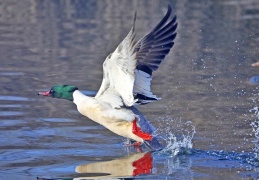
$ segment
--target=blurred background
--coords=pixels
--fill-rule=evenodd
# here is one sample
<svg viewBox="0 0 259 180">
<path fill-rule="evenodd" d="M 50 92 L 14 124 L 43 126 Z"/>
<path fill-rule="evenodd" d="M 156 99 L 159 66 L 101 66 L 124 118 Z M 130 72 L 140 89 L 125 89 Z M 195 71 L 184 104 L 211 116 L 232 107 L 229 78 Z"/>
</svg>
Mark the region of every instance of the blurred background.
<svg viewBox="0 0 259 180">
<path fill-rule="evenodd" d="M 102 78 L 102 64 L 107 55 L 112 52 L 128 33 L 132 25 L 134 12 L 137 11 L 136 30 L 138 40 L 151 30 L 162 18 L 166 12 L 168 4 L 172 6 L 178 18 L 177 35 L 174 46 L 154 75 L 152 87 L 154 94 L 163 97 L 161 101 L 139 107 L 140 110 L 158 130 L 158 134 L 164 138 L 167 144 L 183 142 L 189 140 L 181 146 L 206 151 L 221 151 L 253 154 L 258 158 L 258 148 L 259 135 L 257 114 L 259 67 L 250 66 L 259 60 L 259 2 L 255 0 L 176 0 L 172 1 L 142 0 L 68 0 L 62 1 L 22 0 L 1 0 L 0 5 L 0 153 L 2 178 L 13 177 L 7 172 L 37 176 L 49 172 L 54 176 L 73 171 L 76 165 L 84 163 L 112 159 L 125 156 L 136 151 L 122 146 L 123 139 L 77 113 L 75 105 L 70 102 L 37 96 L 38 91 L 47 90 L 55 84 L 65 84 L 74 85 L 85 91 L 98 91 Z M 188 171 L 186 179 L 205 177 L 215 178 L 222 177 L 256 177 L 257 170 L 252 166 L 247 169 L 246 165 L 235 164 L 230 171 L 228 162 L 220 166 L 220 170 L 211 163 L 198 164 L 204 157 L 191 159 L 192 163 L 184 163 L 176 167 L 169 163 L 165 165 L 162 159 L 169 159 L 168 155 L 153 156 L 153 160 L 158 165 L 153 168 L 152 177 L 182 177 Z M 179 173 L 179 168 L 183 170 L 183 174 Z M 207 167 L 210 172 L 203 172 Z"/>
</svg>

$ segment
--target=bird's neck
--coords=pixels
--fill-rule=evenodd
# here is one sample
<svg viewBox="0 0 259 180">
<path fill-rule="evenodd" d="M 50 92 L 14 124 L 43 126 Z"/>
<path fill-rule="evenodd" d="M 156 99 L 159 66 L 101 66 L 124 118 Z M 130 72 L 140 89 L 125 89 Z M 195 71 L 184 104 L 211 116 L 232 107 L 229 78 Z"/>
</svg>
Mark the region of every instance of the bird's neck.
<svg viewBox="0 0 259 180">
<path fill-rule="evenodd" d="M 81 102 L 87 98 L 92 98 L 90 97 L 85 95 L 81 92 L 79 90 L 75 90 L 73 93 L 73 102 L 77 105 L 81 103 L 79 102 Z"/>
</svg>

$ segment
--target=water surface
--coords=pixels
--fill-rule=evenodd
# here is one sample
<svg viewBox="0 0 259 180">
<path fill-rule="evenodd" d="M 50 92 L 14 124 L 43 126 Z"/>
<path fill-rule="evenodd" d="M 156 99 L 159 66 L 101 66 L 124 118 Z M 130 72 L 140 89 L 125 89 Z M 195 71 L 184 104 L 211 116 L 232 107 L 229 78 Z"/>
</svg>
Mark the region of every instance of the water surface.
<svg viewBox="0 0 259 180">
<path fill-rule="evenodd" d="M 19 179 L 80 178 L 111 177 L 159 179 L 237 179 L 258 178 L 259 135 L 258 124 L 258 67 L 252 67 L 251 64 L 259 61 L 259 2 L 255 0 L 204 0 L 190 1 L 186 0 L 164 1 L 146 0 L 136 1 L 101 0 L 79 1 L 48 1 L 25 0 L 21 1 L 1 1 L 0 6 L 0 148 L 0 179 Z M 136 148 L 123 146 L 124 138 L 120 137 L 82 116 L 76 110 L 75 105 L 67 101 L 36 96 L 38 91 L 46 90 L 58 83 L 74 85 L 88 93 L 98 90 L 102 76 L 102 64 L 106 56 L 115 49 L 131 28 L 134 11 L 138 13 L 136 24 L 137 38 L 143 37 L 162 18 L 166 11 L 168 2 L 174 7 L 178 18 L 177 38 L 173 48 L 154 76 L 152 90 L 163 100 L 139 108 L 158 130 L 158 134 L 163 138 L 167 148 L 163 151 L 150 153 L 144 148 L 141 154 Z"/>
</svg>

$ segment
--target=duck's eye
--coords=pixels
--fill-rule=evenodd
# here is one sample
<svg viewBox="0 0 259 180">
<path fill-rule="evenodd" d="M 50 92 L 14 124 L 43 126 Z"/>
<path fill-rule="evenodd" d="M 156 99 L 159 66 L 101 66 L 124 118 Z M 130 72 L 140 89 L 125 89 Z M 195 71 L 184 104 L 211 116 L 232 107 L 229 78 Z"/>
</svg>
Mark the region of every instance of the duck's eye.
<svg viewBox="0 0 259 180">
<path fill-rule="evenodd" d="M 54 90 L 52 88 L 50 91 L 50 94 L 53 94 Z"/>
</svg>

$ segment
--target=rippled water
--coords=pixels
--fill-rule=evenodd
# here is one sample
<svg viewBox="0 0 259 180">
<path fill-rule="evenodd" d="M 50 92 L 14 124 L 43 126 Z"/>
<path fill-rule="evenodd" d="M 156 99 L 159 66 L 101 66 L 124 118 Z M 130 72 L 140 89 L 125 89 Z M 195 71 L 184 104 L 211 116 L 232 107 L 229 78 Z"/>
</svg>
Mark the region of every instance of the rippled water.
<svg viewBox="0 0 259 180">
<path fill-rule="evenodd" d="M 259 154 L 258 101 L 258 78 L 259 68 L 250 66 L 259 60 L 259 2 L 255 0 L 202 0 L 192 1 L 184 0 L 166 1 L 146 0 L 136 1 L 118 0 L 58 1 L 15 0 L 0 2 L 0 179 L 55 179 L 59 178 L 92 179 L 97 177 L 108 178 L 113 177 L 157 179 L 258 179 Z M 38 97 L 36 92 L 48 89 L 57 83 L 76 85 L 87 94 L 92 94 L 100 87 L 102 74 L 102 63 L 105 58 L 125 36 L 131 27 L 134 11 L 137 10 L 138 14 L 136 25 L 138 39 L 151 29 L 159 21 L 166 11 L 168 3 L 172 4 L 178 16 L 178 34 L 173 49 L 154 76 L 152 89 L 163 100 L 139 108 L 158 130 L 158 134 L 166 145 L 165 149 L 159 152 L 147 152 L 145 148 L 141 154 L 133 147 L 122 146 L 125 140 L 82 116 L 77 112 L 74 104 L 62 100 Z"/>
</svg>

